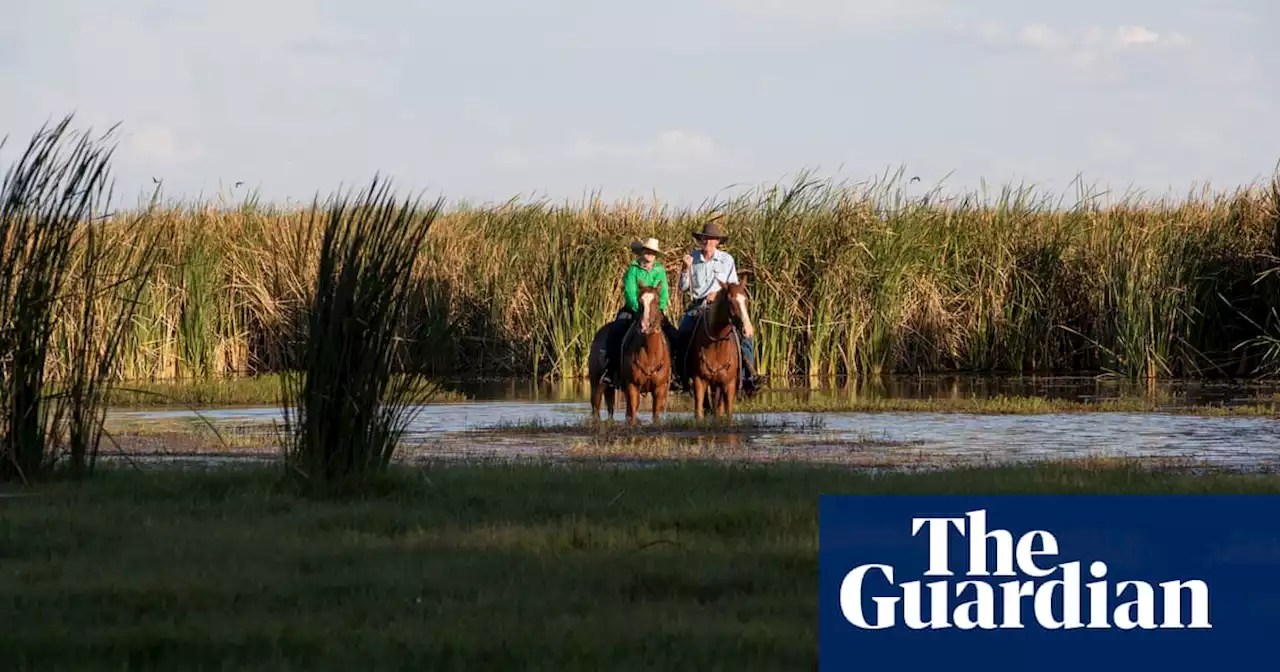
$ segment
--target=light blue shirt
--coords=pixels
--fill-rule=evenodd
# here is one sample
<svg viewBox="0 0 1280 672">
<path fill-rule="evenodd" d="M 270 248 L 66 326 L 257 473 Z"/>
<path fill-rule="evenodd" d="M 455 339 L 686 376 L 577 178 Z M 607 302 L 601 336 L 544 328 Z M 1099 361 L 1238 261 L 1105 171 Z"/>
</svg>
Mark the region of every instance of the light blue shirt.
<svg viewBox="0 0 1280 672">
<path fill-rule="evenodd" d="M 737 283 L 736 263 L 732 255 L 718 248 L 709 260 L 705 259 L 703 251 L 696 248 L 691 254 L 693 261 L 689 272 L 680 274 L 678 284 L 679 290 L 690 292 L 692 300 L 697 301 L 704 299 L 719 287 L 719 282 L 730 283 Z"/>
</svg>

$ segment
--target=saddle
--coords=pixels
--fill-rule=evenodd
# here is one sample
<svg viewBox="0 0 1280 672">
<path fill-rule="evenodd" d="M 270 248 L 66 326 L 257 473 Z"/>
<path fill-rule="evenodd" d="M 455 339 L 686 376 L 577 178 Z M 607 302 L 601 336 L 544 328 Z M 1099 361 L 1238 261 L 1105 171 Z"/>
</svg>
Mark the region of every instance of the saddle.
<svg viewBox="0 0 1280 672">
<path fill-rule="evenodd" d="M 621 367 L 623 356 L 629 343 L 638 333 L 640 326 L 640 320 L 630 313 L 622 312 L 616 316 L 613 325 L 623 320 L 631 323 L 622 334 L 618 341 L 618 347 L 616 351 L 610 352 L 606 351 L 607 359 L 605 368 L 603 372 L 604 381 L 619 384 L 621 380 Z M 675 353 L 674 345 L 664 330 L 663 337 L 666 342 L 668 352 Z"/>
<path fill-rule="evenodd" d="M 693 321 L 688 333 L 679 345 L 679 350 L 677 356 L 680 361 L 677 369 L 680 373 L 680 387 L 686 387 L 691 377 L 689 369 L 693 336 L 703 324 L 709 306 L 704 302 L 698 302 L 687 308 L 684 314 L 693 316 Z M 739 384 L 745 380 L 746 374 L 742 353 L 741 335 L 738 326 L 734 324 L 729 337 L 734 343 L 737 362 Z"/>
</svg>

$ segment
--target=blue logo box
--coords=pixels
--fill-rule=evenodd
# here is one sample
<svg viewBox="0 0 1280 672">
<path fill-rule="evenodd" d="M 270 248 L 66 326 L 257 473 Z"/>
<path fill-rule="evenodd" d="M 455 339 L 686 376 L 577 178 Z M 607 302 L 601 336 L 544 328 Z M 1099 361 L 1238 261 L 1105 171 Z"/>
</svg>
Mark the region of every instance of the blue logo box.
<svg viewBox="0 0 1280 672">
<path fill-rule="evenodd" d="M 1271 659 L 1270 644 L 1280 630 L 1280 497 L 1272 496 L 823 496 L 820 501 L 820 670 L 961 670 L 1018 671 L 1201 670 Z"/>
</svg>

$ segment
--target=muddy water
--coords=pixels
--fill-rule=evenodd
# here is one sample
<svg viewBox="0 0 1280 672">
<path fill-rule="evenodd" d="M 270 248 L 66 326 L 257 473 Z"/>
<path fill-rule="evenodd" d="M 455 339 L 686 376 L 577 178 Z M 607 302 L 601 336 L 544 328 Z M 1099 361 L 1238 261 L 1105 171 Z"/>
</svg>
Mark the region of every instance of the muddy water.
<svg viewBox="0 0 1280 672">
<path fill-rule="evenodd" d="M 1280 466 L 1280 417 L 1208 417 L 1136 413 L 1013 415 L 980 415 L 945 413 L 822 413 L 765 413 L 753 417 L 802 425 L 815 418 L 821 421 L 822 429 L 751 434 L 732 438 L 732 442 L 748 449 L 798 453 L 826 460 L 856 456 L 864 462 L 897 463 L 905 461 L 955 464 L 1101 456 L 1180 459 L 1233 469 L 1273 469 Z M 474 433 L 497 424 L 526 422 L 573 423 L 589 416 L 584 390 L 528 385 L 502 382 L 483 391 L 474 385 L 469 391 L 479 402 L 421 406 L 405 440 L 421 454 L 479 457 L 532 457 L 562 454 L 575 437 L 551 434 Z M 207 421 L 228 434 L 261 435 L 281 418 L 278 409 L 266 407 L 185 411 L 117 411 L 109 414 L 109 423 L 116 428 L 192 429 Z M 1033 394 L 1079 399 L 1124 395 L 1123 388 L 1087 381 L 986 384 L 990 394 Z M 1187 403 L 1249 403 L 1259 394 L 1274 394 L 1274 390 L 1204 385 L 1154 391 Z M 917 381 L 914 389 L 920 398 L 975 394 L 975 389 L 956 391 L 956 381 L 932 387 Z M 831 390 L 793 390 L 797 395 L 838 395 L 858 392 Z M 202 460 L 199 455 L 183 454 L 172 459 Z M 897 396 L 911 396 L 911 390 L 898 389 Z M 894 389 L 881 391 L 895 397 Z"/>
<path fill-rule="evenodd" d="M 886 376 L 873 380 L 838 380 L 831 382 L 818 382 L 805 379 L 772 381 L 761 394 L 762 398 L 794 399 L 806 401 L 861 399 L 937 399 L 1009 397 L 1038 397 L 1086 402 L 1118 398 L 1153 397 L 1175 405 L 1226 404 L 1247 404 L 1280 394 L 1280 382 L 1252 383 L 1201 381 L 1161 381 L 1151 385 L 1101 377 L 1080 376 L 1034 377 L 963 375 L 925 375 L 921 376 Z M 443 383 L 445 387 L 480 401 L 530 401 L 586 403 L 590 391 L 585 381 L 541 382 L 522 380 L 460 380 Z"/>
</svg>

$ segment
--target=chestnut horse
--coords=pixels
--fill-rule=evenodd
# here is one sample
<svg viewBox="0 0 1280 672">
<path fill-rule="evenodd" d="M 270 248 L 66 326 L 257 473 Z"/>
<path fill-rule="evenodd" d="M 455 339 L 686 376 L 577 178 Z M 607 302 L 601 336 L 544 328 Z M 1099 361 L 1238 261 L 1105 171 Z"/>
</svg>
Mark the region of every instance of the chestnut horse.
<svg viewBox="0 0 1280 672">
<path fill-rule="evenodd" d="M 631 326 L 623 337 L 621 353 L 611 353 L 618 358 L 619 379 L 610 384 L 602 384 L 600 379 L 605 367 L 598 354 L 607 342 L 609 325 L 602 327 L 594 336 L 589 365 L 592 413 L 598 418 L 602 399 L 606 401 L 609 417 L 613 419 L 615 387 L 625 391 L 628 424 L 636 425 L 641 394 L 649 393 L 653 396 L 652 419 L 657 423 L 664 408 L 670 383 L 672 357 L 670 344 L 664 330 L 665 316 L 658 307 L 659 289 L 641 284 L 638 295 L 640 314 L 636 324 Z"/>
<path fill-rule="evenodd" d="M 706 306 L 697 318 L 684 350 L 687 364 L 688 377 L 692 379 L 696 418 L 704 418 L 707 399 L 712 401 L 714 414 L 718 417 L 723 415 L 732 420 L 741 367 L 739 341 L 734 329 L 735 323 L 740 323 L 744 335 L 750 338 L 754 332 L 747 305 L 746 282 L 719 284 L 719 288 L 707 298 Z"/>
</svg>

